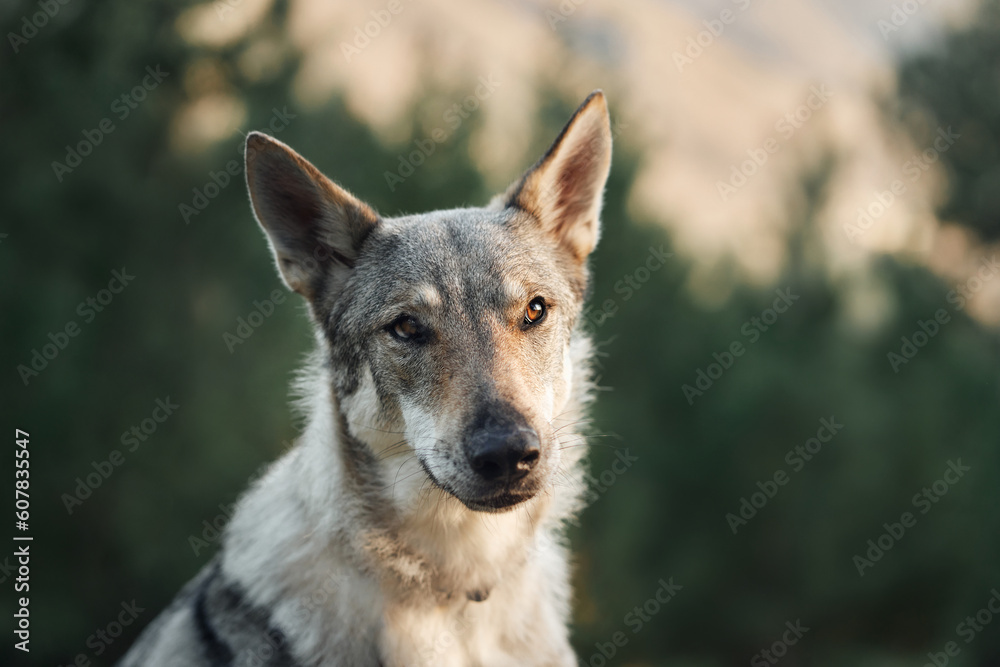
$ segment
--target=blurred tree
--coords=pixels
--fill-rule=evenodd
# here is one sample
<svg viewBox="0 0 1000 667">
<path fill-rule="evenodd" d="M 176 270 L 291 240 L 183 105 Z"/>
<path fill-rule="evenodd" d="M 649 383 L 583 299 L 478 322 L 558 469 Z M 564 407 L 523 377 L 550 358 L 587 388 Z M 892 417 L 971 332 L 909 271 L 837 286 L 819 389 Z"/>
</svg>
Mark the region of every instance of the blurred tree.
<svg viewBox="0 0 1000 667">
<path fill-rule="evenodd" d="M 943 219 L 958 222 L 976 230 L 986 240 L 1000 239 L 1000 0 L 982 0 L 977 14 L 968 26 L 947 34 L 940 48 L 908 58 L 899 70 L 899 93 L 900 113 L 910 127 L 919 146 L 930 146 L 939 126 L 952 126 L 963 138 L 952 149 L 941 154 L 950 186 L 939 212 Z"/>
</svg>

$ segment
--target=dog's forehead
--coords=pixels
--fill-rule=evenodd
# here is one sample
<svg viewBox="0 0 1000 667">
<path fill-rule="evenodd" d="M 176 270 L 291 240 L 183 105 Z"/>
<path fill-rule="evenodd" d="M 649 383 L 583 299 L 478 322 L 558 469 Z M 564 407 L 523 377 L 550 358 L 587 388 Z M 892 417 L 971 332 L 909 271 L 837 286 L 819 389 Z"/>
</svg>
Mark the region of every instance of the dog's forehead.
<svg viewBox="0 0 1000 667">
<path fill-rule="evenodd" d="M 386 240 L 393 250 L 419 260 L 426 265 L 452 266 L 456 268 L 471 264 L 487 264 L 492 260 L 505 258 L 515 251 L 519 241 L 509 225 L 510 217 L 509 213 L 478 209 L 456 209 L 388 219 L 384 220 L 378 231 L 378 236 Z"/>
<path fill-rule="evenodd" d="M 379 284 L 386 297 L 404 295 L 432 306 L 439 304 L 443 294 L 454 295 L 463 293 L 480 301 L 485 297 L 507 301 L 523 298 L 527 293 L 527 286 L 537 281 L 547 281 L 550 273 L 531 237 L 515 229 L 509 213 L 480 209 L 458 209 L 384 220 L 368 241 L 358 267 L 359 273 L 366 274 L 368 285 Z"/>
</svg>

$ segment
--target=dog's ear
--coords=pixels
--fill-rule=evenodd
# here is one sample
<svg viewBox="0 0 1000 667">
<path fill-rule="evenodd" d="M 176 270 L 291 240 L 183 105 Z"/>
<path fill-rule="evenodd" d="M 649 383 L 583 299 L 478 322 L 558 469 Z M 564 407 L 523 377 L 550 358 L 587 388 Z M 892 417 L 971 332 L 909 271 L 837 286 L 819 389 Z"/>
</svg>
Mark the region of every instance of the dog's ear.
<svg viewBox="0 0 1000 667">
<path fill-rule="evenodd" d="M 251 131 L 246 140 L 246 177 L 253 209 L 259 223 L 266 233 L 282 278 L 288 287 L 314 302 L 332 267 L 348 270 L 353 267 L 362 242 L 379 223 L 378 215 L 368 206 L 324 176 L 319 170 L 285 144 L 261 133 Z"/>
<path fill-rule="evenodd" d="M 603 193 L 610 167 L 612 137 L 609 117 L 604 94 L 599 90 L 594 92 L 582 103 L 548 151 L 532 168 L 503 195 L 506 206 L 519 208 L 531 214 L 546 231 L 551 234 L 581 262 L 595 249 L 599 235 L 599 222 Z"/>
</svg>

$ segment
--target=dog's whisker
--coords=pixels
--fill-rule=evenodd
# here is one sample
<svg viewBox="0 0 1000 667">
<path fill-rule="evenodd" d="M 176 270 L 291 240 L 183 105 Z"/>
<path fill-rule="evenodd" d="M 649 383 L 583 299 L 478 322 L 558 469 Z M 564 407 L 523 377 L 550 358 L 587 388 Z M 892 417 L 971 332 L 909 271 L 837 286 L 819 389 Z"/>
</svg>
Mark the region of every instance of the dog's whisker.
<svg viewBox="0 0 1000 667">
<path fill-rule="evenodd" d="M 599 447 L 604 447 L 616 450 L 620 450 L 627 449 L 627 447 L 605 443 L 581 443 L 577 444 L 571 444 L 557 448 L 561 451 L 578 448 Z"/>
<path fill-rule="evenodd" d="M 397 455 L 403 451 L 405 451 L 405 447 L 409 444 L 407 440 L 401 440 L 381 450 L 375 458 L 378 461 L 382 461 Z"/>
<path fill-rule="evenodd" d="M 379 428 L 374 426 L 366 425 L 360 425 L 355 427 L 362 431 L 371 431 L 379 433 L 389 434 L 396 435 L 405 435 L 405 431 L 401 431 Z"/>
</svg>

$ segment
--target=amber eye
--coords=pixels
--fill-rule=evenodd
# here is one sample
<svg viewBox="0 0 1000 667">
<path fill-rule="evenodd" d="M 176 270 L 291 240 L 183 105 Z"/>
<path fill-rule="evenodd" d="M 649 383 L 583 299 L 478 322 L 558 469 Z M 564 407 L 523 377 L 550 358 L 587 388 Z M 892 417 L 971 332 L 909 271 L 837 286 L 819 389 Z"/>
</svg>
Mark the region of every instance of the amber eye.
<svg viewBox="0 0 1000 667">
<path fill-rule="evenodd" d="M 404 315 L 398 318 L 391 324 L 387 327 L 390 333 L 399 340 L 408 341 L 417 339 L 423 334 L 419 324 L 414 317 Z"/>
<path fill-rule="evenodd" d="M 536 324 L 544 318 L 546 311 L 545 303 L 543 299 L 538 297 L 529 302 L 525 310 L 524 317 L 525 324 Z"/>
</svg>

